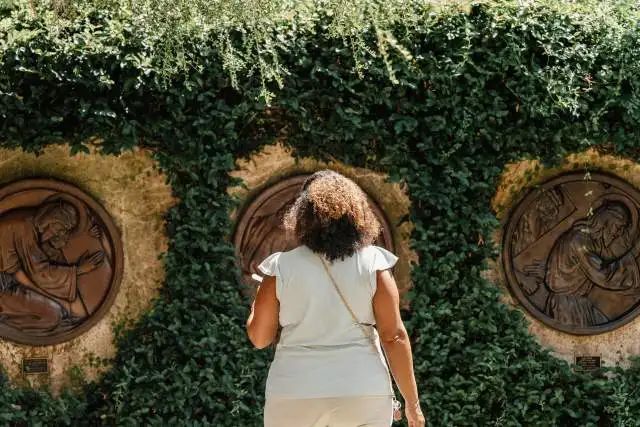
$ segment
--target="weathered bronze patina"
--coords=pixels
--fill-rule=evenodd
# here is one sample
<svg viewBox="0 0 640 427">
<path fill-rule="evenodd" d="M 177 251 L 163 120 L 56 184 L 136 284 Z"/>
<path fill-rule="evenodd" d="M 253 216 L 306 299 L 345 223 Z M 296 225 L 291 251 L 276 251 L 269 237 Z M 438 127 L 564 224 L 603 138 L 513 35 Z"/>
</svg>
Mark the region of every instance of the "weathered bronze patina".
<svg viewBox="0 0 640 427">
<path fill-rule="evenodd" d="M 640 252 L 639 217 L 640 191 L 618 177 L 601 173 L 586 174 L 581 172 L 560 175 L 529 192 L 510 214 L 505 228 L 502 259 L 506 277 L 512 293 L 531 314 L 549 326 L 565 332 L 582 335 L 602 333 L 616 328 L 629 321 L 640 313 L 640 271 L 637 259 Z"/>
<path fill-rule="evenodd" d="M 234 237 L 235 248 L 239 257 L 245 284 L 252 285 L 258 285 L 257 281 L 252 278 L 252 274 L 258 274 L 257 267 L 267 256 L 275 252 L 291 250 L 295 247 L 295 242 L 291 241 L 283 227 L 283 217 L 297 197 L 305 180 L 309 174 L 292 176 L 282 180 L 260 192 L 254 199 L 249 202 L 239 217 Z M 370 199 L 370 204 L 381 225 L 381 234 L 376 244 L 393 251 L 393 235 L 383 212 L 374 201 Z"/>
<path fill-rule="evenodd" d="M 25 179 L 0 188 L 0 336 L 19 343 L 33 345 L 47 345 L 61 343 L 77 336 L 95 324 L 104 314 L 116 296 L 123 270 L 123 253 L 118 231 L 109 215 L 96 201 L 74 186 L 56 180 Z"/>
</svg>

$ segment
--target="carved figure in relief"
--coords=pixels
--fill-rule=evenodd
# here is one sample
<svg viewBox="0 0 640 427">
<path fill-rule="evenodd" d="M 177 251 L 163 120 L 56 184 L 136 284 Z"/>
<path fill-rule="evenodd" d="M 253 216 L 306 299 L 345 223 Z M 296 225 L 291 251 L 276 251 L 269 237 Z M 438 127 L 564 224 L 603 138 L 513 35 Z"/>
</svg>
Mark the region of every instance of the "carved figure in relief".
<svg viewBox="0 0 640 427">
<path fill-rule="evenodd" d="M 522 217 L 514 234 L 514 244 L 515 252 L 519 253 L 553 227 L 560 212 L 560 208 L 564 202 L 562 191 L 558 186 L 552 189 L 544 192 L 539 196 L 534 205 L 534 208 Z"/>
<path fill-rule="evenodd" d="M 290 237 L 284 228 L 283 223 L 283 217 L 290 207 L 293 202 L 289 200 L 278 201 L 282 203 L 275 213 L 267 212 L 268 213 L 258 212 L 250 221 L 251 233 L 247 237 L 244 243 L 242 257 L 243 261 L 243 274 L 245 278 L 245 283 L 250 283 L 251 275 L 257 271 L 258 264 L 267 256 L 277 251 L 283 251 L 290 250 L 294 245 Z"/>
<path fill-rule="evenodd" d="M 79 211 L 70 203 L 60 199 L 45 202 L 34 208 L 27 207 L 13 209 L 0 215 L 0 322 L 22 331 L 37 333 L 51 331 L 59 326 L 67 324 L 72 326 L 87 317 L 87 311 L 78 295 L 78 277 L 94 270 L 103 263 L 104 253 L 100 251 L 91 253 L 85 253 L 76 263 L 70 264 L 65 262 L 62 251 L 79 224 Z M 89 231 L 93 237 L 100 237 L 100 226 L 94 223 Z"/>
<path fill-rule="evenodd" d="M 605 324 L 610 320 L 588 297 L 594 286 L 610 291 L 623 292 L 628 295 L 640 295 L 640 271 L 636 259 L 639 250 L 638 245 L 633 246 L 627 231 L 631 224 L 631 214 L 628 207 L 623 203 L 615 201 L 604 203 L 589 217 L 577 221 L 557 239 L 552 248 L 546 263 L 539 261 L 525 268 L 526 274 L 539 276 L 549 291 L 545 309 L 546 314 L 562 324 L 583 327 Z M 618 242 L 622 250 L 614 249 L 613 242 Z M 527 293 L 532 294 L 535 289 L 527 289 Z"/>
</svg>

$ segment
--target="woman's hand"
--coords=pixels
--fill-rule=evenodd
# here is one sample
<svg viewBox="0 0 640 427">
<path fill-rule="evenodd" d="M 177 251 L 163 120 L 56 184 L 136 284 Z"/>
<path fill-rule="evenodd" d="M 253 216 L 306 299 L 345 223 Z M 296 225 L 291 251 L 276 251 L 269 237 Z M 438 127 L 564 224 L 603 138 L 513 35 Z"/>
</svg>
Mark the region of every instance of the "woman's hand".
<svg viewBox="0 0 640 427">
<path fill-rule="evenodd" d="M 377 271 L 377 288 L 373 300 L 373 306 L 376 323 L 382 345 L 388 361 L 391 372 L 400 391 L 406 403 L 405 413 L 410 427 L 425 427 L 425 419 L 420 409 L 418 397 L 419 395 L 414 373 L 411 347 L 408 334 L 401 318 L 399 306 L 400 297 L 397 286 L 390 271 Z M 399 414 L 394 414 L 395 419 Z"/>
<path fill-rule="evenodd" d="M 410 427 L 424 427 L 426 422 L 425 417 L 420 407 L 419 401 L 418 403 L 412 404 L 408 404 L 405 409 L 405 416 L 407 417 L 408 425 Z"/>
</svg>

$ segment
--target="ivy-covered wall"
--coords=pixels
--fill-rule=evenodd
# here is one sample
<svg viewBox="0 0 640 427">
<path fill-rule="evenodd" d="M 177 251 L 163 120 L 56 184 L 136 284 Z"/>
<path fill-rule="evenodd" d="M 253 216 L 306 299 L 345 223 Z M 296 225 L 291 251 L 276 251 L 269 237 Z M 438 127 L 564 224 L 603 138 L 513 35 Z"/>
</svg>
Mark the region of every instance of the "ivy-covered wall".
<svg viewBox="0 0 640 427">
<path fill-rule="evenodd" d="M 505 163 L 538 156 L 547 163 L 592 146 L 636 160 L 640 154 L 640 41 L 638 11 L 633 2 L 506 2 L 437 8 L 408 0 L 405 18 L 393 22 L 386 33 L 364 24 L 352 37 L 336 37 L 327 30 L 338 17 L 333 13 L 293 14 L 258 27 L 268 35 L 270 56 L 244 57 L 244 64 L 262 61 L 279 72 L 277 79 L 251 67 L 235 74 L 229 54 L 241 55 L 250 39 L 242 28 L 227 28 L 221 33 L 192 31 L 186 39 L 171 39 L 187 65 L 167 74 L 162 39 L 137 16 L 90 8 L 59 23 L 27 1 L 0 11 L 0 140 L 3 146 L 33 150 L 64 141 L 83 151 L 83 144 L 97 137 L 105 152 L 117 152 L 139 146 L 154 152 L 181 203 L 168 213 L 170 247 L 165 259 L 167 278 L 162 295 L 145 319 L 119 337 L 115 366 L 100 382 L 89 384 L 81 395 L 68 392 L 55 399 L 46 391 L 14 388 L 4 380 L 0 392 L 0 420 L 4 425 L 89 426 L 102 425 L 260 426 L 264 382 L 271 353 L 252 350 L 243 330 L 248 307 L 238 288 L 238 273 L 229 237 L 234 227 L 227 215 L 236 203 L 225 191 L 236 182 L 228 175 L 235 161 L 278 139 L 303 156 L 332 157 L 348 164 L 386 172 L 392 180 L 406 182 L 413 205 L 409 219 L 415 226 L 411 242 L 421 261 L 414 268 L 410 310 L 404 313 L 414 346 L 416 374 L 432 426 L 636 426 L 640 417 L 640 368 L 585 375 L 547 354 L 528 333 L 522 314 L 499 303 L 499 289 L 481 277 L 487 258 L 497 256 L 490 236 L 498 224 L 489 205 Z M 353 48 L 368 43 L 381 48 L 377 53 Z M 265 103 L 265 89 L 274 96 Z"/>
</svg>

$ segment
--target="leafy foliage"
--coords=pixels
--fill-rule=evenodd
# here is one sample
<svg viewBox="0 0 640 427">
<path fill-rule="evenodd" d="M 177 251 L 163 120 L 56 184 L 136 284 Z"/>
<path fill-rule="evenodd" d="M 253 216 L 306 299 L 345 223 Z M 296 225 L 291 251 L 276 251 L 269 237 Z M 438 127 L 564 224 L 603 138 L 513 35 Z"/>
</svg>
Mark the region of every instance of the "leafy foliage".
<svg viewBox="0 0 640 427">
<path fill-rule="evenodd" d="M 569 153 L 595 145 L 637 159 L 640 123 L 640 41 L 637 6 L 631 2 L 506 2 L 439 7 L 421 2 L 253 2 L 260 14 L 243 12 L 239 2 L 135 2 L 44 2 L 37 6 L 23 0 L 0 9 L 0 138 L 4 146 L 37 151 L 47 144 L 67 141 L 80 151 L 88 140 L 99 137 L 105 153 L 115 153 L 138 146 L 153 150 L 181 202 L 168 216 L 171 244 L 165 260 L 168 276 L 162 297 L 138 324 L 119 338 L 115 367 L 99 383 L 87 385 L 83 396 L 67 394 L 55 399 L 45 392 L 4 387 L 0 395 L 0 419 L 11 425 L 111 425 L 260 426 L 264 381 L 271 354 L 251 350 L 244 333 L 247 303 L 239 291 L 233 247 L 228 240 L 233 226 L 228 214 L 237 204 L 225 190 L 236 182 L 228 174 L 237 160 L 278 139 L 287 143 L 299 156 L 332 157 L 353 165 L 384 171 L 407 185 L 412 200 L 413 246 L 421 261 L 413 270 L 411 309 L 406 320 L 412 336 L 418 380 L 433 426 L 632 426 L 640 415 L 637 366 L 608 377 L 604 373 L 580 374 L 539 347 L 527 331 L 522 315 L 498 302 L 499 290 L 480 275 L 488 258 L 496 255 L 489 238 L 498 223 L 488 206 L 505 163 L 535 156 L 551 163 Z M 177 13 L 161 19 L 152 11 L 177 3 Z"/>
</svg>

